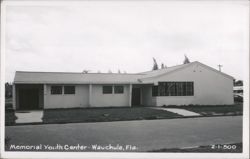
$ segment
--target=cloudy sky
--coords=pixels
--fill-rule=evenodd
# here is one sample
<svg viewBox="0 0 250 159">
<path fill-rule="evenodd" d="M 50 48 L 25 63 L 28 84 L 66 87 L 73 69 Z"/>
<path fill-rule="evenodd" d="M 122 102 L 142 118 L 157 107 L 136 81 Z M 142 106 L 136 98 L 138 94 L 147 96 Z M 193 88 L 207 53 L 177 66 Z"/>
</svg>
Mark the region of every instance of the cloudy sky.
<svg viewBox="0 0 250 159">
<path fill-rule="evenodd" d="M 158 63 L 164 63 L 169 67 L 183 63 L 185 53 L 191 61 L 199 61 L 212 67 L 218 69 L 218 64 L 223 65 L 222 71 L 238 79 L 243 79 L 244 58 L 246 59 L 248 52 L 248 2 L 244 1 L 237 2 L 225 1 L 217 2 L 181 1 L 177 2 L 169 1 L 121 1 L 117 2 L 113 1 L 88 1 L 82 2 L 76 1 L 73 3 L 51 3 L 41 4 L 35 3 L 27 5 L 24 2 L 18 5 L 10 4 L 5 6 L 6 30 L 5 29 L 6 37 L 5 39 L 6 45 L 5 61 L 6 65 L 6 81 L 13 81 L 14 71 L 38 71 L 81 72 L 86 69 L 95 72 L 100 71 L 105 73 L 109 70 L 116 73 L 119 69 L 123 72 L 134 73 L 144 71 L 151 70 L 153 64 L 152 57 L 155 57 Z"/>
</svg>

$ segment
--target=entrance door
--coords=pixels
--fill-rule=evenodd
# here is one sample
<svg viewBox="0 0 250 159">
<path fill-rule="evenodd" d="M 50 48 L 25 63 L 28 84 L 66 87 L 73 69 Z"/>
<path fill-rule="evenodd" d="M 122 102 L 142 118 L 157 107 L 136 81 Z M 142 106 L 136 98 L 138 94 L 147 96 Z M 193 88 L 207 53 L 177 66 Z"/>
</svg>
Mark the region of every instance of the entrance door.
<svg viewBox="0 0 250 159">
<path fill-rule="evenodd" d="M 19 104 L 20 108 L 18 109 L 23 110 L 30 110 L 39 109 L 39 90 L 37 89 L 20 89 L 19 92 Z"/>
<path fill-rule="evenodd" d="M 132 106 L 137 106 L 141 104 L 141 89 L 139 88 L 132 88 Z"/>
</svg>

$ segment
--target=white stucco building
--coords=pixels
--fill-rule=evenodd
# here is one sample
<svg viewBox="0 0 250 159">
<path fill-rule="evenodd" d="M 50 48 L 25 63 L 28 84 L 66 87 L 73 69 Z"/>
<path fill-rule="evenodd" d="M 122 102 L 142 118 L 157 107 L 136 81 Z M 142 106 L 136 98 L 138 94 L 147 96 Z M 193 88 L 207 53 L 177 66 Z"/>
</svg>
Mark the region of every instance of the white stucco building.
<svg viewBox="0 0 250 159">
<path fill-rule="evenodd" d="M 134 74 L 102 73 L 70 73 L 48 72 L 27 72 L 17 71 L 15 75 L 13 86 L 13 103 L 14 109 L 20 110 L 31 109 L 79 108 L 94 107 L 103 107 L 148 106 L 179 105 L 228 105 L 233 104 L 233 77 L 221 72 L 199 62 L 193 62 L 191 63 L 175 66 L 162 69 Z"/>
</svg>

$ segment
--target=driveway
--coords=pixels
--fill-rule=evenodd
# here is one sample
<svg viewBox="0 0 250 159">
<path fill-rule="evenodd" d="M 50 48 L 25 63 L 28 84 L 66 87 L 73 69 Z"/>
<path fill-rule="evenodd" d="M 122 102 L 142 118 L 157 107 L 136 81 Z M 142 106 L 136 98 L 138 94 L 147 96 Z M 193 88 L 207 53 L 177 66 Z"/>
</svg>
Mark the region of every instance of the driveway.
<svg viewBox="0 0 250 159">
<path fill-rule="evenodd" d="M 131 151 L 147 151 L 160 149 L 164 148 L 189 147 L 214 144 L 242 142 L 242 116 L 229 116 L 225 117 L 192 118 L 180 119 L 149 120 L 131 121 L 112 122 L 92 123 L 62 124 L 32 125 L 14 126 L 6 126 L 6 134 L 10 139 L 10 144 L 21 145 L 49 145 L 54 146 L 58 144 L 61 145 L 78 145 L 76 144 L 84 145 L 89 148 L 84 151 L 94 151 L 90 149 L 91 145 L 97 144 L 101 146 L 106 146 L 110 144 L 113 146 L 117 146 L 117 144 L 124 146 L 127 145 L 136 146 L 137 149 Z"/>
</svg>

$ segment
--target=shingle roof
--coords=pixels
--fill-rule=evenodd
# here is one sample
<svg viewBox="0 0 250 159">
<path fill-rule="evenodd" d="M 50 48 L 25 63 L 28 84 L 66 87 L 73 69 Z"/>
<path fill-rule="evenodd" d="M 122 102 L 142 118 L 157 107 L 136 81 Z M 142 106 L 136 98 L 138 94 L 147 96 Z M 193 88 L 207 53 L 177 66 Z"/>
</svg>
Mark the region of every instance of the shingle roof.
<svg viewBox="0 0 250 159">
<path fill-rule="evenodd" d="M 184 64 L 157 70 L 144 72 L 136 74 L 131 74 L 109 73 L 80 73 L 58 72 L 37 72 L 17 71 L 14 79 L 14 83 L 19 83 L 48 84 L 60 83 L 61 84 L 87 84 L 91 83 L 100 84 L 114 84 L 118 83 L 127 84 L 131 83 L 134 84 L 138 83 L 138 84 L 143 82 L 143 79 L 148 78 L 155 77 L 175 71 L 186 67 L 193 64 L 194 63 L 197 63 L 202 64 L 198 62 L 192 62 L 192 63 Z M 223 73 L 219 72 L 220 73 L 227 76 L 232 78 L 232 77 Z M 213 71 L 217 71 L 215 69 L 208 67 L 211 69 L 213 69 Z M 207 65 L 201 64 L 205 66 Z"/>
</svg>

